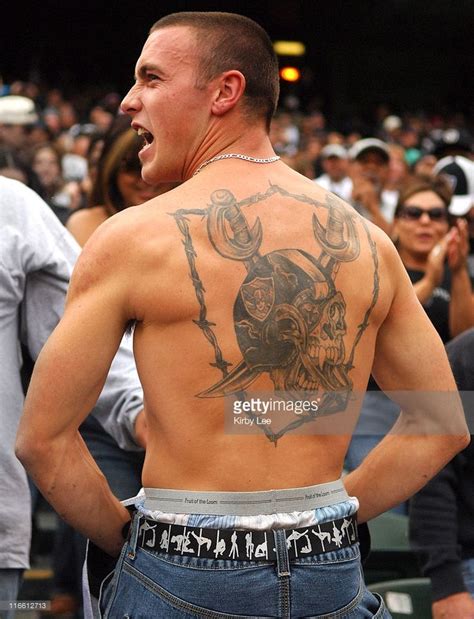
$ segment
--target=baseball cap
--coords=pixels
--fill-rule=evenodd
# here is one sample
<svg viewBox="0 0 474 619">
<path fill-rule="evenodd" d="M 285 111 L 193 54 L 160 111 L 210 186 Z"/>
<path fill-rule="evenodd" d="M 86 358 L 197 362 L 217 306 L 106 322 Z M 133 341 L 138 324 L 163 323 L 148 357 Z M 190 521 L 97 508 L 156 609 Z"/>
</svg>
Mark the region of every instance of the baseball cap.
<svg viewBox="0 0 474 619">
<path fill-rule="evenodd" d="M 434 139 L 434 154 L 439 157 L 443 157 L 443 155 L 448 154 L 450 150 L 454 149 L 464 151 L 467 153 L 472 152 L 473 148 L 473 139 L 469 132 L 463 129 L 449 128 L 435 133 L 433 137 Z"/>
<path fill-rule="evenodd" d="M 466 214 L 474 204 L 474 162 L 462 156 L 448 156 L 439 160 L 433 169 L 433 174 L 437 176 L 442 176 L 447 179 L 453 190 L 453 194 L 449 208 L 449 212 L 455 216 L 461 216 Z"/>
<path fill-rule="evenodd" d="M 327 144 L 321 151 L 321 158 L 325 159 L 331 157 L 336 157 L 342 159 L 347 159 L 348 155 L 347 150 L 340 144 L 333 143 L 335 144 Z"/>
<path fill-rule="evenodd" d="M 388 147 L 386 143 L 379 139 L 375 138 L 365 138 L 355 142 L 349 151 L 349 157 L 353 160 L 360 158 L 362 154 L 366 153 L 368 151 L 375 151 L 381 154 L 387 163 L 390 158 L 390 152 Z"/>
<path fill-rule="evenodd" d="M 383 126 L 384 130 L 389 132 L 392 131 L 399 129 L 402 127 L 402 121 L 399 116 L 391 115 L 390 115 L 385 118 L 383 122 Z"/>
<path fill-rule="evenodd" d="M 8 95 L 0 98 L 0 123 L 8 125 L 30 125 L 36 123 L 38 119 L 33 100 L 23 96 L 13 95 Z"/>
</svg>

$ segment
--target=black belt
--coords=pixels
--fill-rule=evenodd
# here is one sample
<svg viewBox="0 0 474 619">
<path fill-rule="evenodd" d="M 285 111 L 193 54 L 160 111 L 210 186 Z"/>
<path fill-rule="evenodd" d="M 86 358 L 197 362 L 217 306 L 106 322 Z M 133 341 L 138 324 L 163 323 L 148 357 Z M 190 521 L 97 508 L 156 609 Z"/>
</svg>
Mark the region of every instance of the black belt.
<svg viewBox="0 0 474 619">
<path fill-rule="evenodd" d="M 205 558 L 247 561 L 271 561 L 276 560 L 273 531 L 204 528 L 164 523 L 141 517 L 138 534 L 137 545 L 141 548 L 167 554 Z M 290 560 L 330 552 L 355 544 L 358 540 L 356 517 L 354 515 L 316 525 L 292 529 L 285 529 L 286 541 Z"/>
</svg>

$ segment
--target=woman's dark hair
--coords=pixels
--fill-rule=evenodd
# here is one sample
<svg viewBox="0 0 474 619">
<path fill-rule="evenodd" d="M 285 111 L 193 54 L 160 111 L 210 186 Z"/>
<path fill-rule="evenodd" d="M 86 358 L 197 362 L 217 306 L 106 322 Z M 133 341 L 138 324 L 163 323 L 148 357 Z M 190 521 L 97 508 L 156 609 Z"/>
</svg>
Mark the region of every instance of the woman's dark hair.
<svg viewBox="0 0 474 619">
<path fill-rule="evenodd" d="M 97 166 L 97 175 L 89 199 L 88 207 L 103 206 L 111 213 L 122 210 L 127 206 L 118 187 L 117 179 L 119 172 L 124 170 L 140 173 L 141 167 L 138 154 L 143 145 L 143 141 L 130 126 L 130 118 L 122 115 L 117 117 L 104 138 L 104 145 Z"/>
<path fill-rule="evenodd" d="M 452 191 L 449 185 L 445 179 L 439 177 L 435 178 L 427 177 L 416 177 L 401 188 L 397 205 L 395 210 L 394 217 L 399 218 L 402 214 L 405 203 L 411 196 L 421 192 L 430 191 L 436 194 L 443 202 L 446 209 L 448 209 L 452 195 Z"/>
</svg>

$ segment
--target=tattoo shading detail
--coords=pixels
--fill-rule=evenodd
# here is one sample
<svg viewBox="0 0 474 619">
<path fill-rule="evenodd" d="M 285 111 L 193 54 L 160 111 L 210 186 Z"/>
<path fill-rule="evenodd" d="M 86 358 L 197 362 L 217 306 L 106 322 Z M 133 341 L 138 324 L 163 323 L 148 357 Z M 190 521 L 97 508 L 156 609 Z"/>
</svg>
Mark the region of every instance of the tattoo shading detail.
<svg viewBox="0 0 474 619">
<path fill-rule="evenodd" d="M 303 415 L 276 434 L 262 427 L 268 437 L 275 442 L 286 432 L 321 415 L 345 410 L 353 384 L 350 377 L 355 349 L 369 323 L 369 317 L 378 297 L 379 282 L 376 246 L 363 222 L 374 266 L 374 280 L 372 301 L 357 331 L 354 342 L 346 359 L 346 301 L 334 282 L 341 263 L 354 261 L 360 254 L 360 242 L 355 223 L 357 217 L 335 196 L 328 193 L 324 204 L 303 195 L 292 194 L 276 185 L 271 185 L 267 191 L 238 202 L 230 191 L 223 189 L 212 192 L 210 206 L 206 209 L 182 210 L 172 213 L 182 233 L 191 276 L 200 308 L 200 315 L 197 324 L 214 347 L 216 361 L 211 364 L 221 370 L 222 378 L 196 396 L 205 398 L 230 396 L 245 397 L 245 390 L 264 372 L 269 374 L 276 392 L 284 392 L 287 398 L 299 398 L 304 391 L 317 392 L 321 402 L 318 413 Z M 233 309 L 234 327 L 242 359 L 232 370 L 228 370 L 229 363 L 224 360 L 212 328 L 215 324 L 207 321 L 204 291 L 195 263 L 196 254 L 187 222 L 190 215 L 198 215 L 206 220 L 208 237 L 213 247 L 224 259 L 242 262 L 247 274 L 240 287 Z M 325 226 L 314 212 L 312 222 L 314 237 L 321 250 L 317 257 L 301 249 L 285 248 L 262 255 L 259 250 L 263 239 L 263 230 L 259 217 L 251 228 L 242 211 L 243 207 L 263 201 L 275 193 L 328 211 Z"/>
</svg>

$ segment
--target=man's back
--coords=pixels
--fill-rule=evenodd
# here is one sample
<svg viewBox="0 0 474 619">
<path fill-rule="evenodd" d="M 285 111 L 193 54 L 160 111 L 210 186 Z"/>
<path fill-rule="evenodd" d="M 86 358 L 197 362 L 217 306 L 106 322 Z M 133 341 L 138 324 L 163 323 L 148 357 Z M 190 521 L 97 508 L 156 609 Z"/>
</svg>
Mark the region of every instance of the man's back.
<svg viewBox="0 0 474 619">
<path fill-rule="evenodd" d="M 303 398 L 318 401 L 318 415 L 345 410 L 348 404 L 343 394 L 338 405 L 331 394 L 364 391 L 373 362 L 376 333 L 392 302 L 394 288 L 378 243 L 382 234 L 342 201 L 280 164 L 271 170 L 256 165 L 236 182 L 224 168 L 220 178 L 204 175 L 116 221 L 109 231 L 122 255 L 112 258 L 125 264 L 115 273 L 128 282 L 128 304 L 137 323 L 134 335 L 135 356 L 147 403 L 147 419 L 150 430 L 143 481 L 145 486 L 217 490 L 246 490 L 309 485 L 339 478 L 353 419 L 350 415 L 342 433 L 341 424 L 320 434 L 308 414 L 291 416 L 285 420 L 257 415 L 249 428 L 251 415 L 239 414 L 239 425 L 234 421 L 233 402 L 259 396 L 271 400 L 278 391 L 294 402 Z M 105 241 L 100 237 L 90 248 L 91 253 Z M 99 236 L 110 236 L 105 229 Z"/>
</svg>

